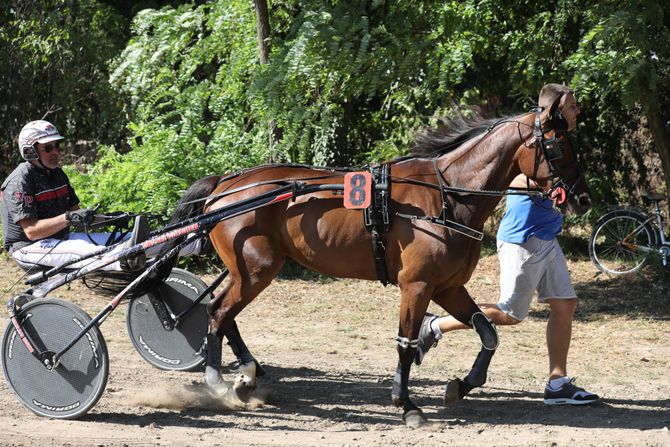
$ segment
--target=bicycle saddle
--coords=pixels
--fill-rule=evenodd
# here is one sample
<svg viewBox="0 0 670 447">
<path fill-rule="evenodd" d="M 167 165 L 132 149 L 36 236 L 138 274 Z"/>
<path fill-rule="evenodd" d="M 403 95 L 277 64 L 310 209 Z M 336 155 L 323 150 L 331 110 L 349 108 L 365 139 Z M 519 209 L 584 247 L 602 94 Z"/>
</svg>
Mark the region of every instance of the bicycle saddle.
<svg viewBox="0 0 670 447">
<path fill-rule="evenodd" d="M 666 200 L 667 196 L 664 194 L 652 191 L 643 191 L 641 192 L 641 196 L 645 199 L 653 202 Z"/>
</svg>

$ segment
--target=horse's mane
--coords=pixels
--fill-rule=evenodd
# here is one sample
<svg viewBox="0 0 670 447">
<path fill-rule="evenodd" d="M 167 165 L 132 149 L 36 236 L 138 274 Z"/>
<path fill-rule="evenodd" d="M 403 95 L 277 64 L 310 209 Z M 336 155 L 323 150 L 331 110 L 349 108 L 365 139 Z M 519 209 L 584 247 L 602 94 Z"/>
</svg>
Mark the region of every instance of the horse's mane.
<svg viewBox="0 0 670 447">
<path fill-rule="evenodd" d="M 437 126 L 432 128 L 424 128 L 416 134 L 414 144 L 410 152 L 410 157 L 430 157 L 442 154 L 453 150 L 472 138 L 491 129 L 497 123 L 505 120 L 505 117 L 499 118 L 488 118 L 481 110 L 474 110 L 475 116 L 469 117 L 459 111 L 453 116 L 440 118 Z"/>
</svg>

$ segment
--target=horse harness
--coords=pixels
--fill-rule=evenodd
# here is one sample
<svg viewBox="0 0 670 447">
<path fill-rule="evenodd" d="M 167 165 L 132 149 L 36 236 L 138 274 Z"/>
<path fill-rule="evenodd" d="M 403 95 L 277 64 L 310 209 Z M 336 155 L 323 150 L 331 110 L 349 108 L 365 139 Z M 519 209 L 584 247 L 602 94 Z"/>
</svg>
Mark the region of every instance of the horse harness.
<svg viewBox="0 0 670 447">
<path fill-rule="evenodd" d="M 364 209 L 364 226 L 372 235 L 372 248 L 377 276 L 380 282 L 385 286 L 389 283 L 396 284 L 389 280 L 386 258 L 386 248 L 383 234 L 389 231 L 391 222 L 389 208 L 389 199 L 391 192 L 390 164 L 377 164 L 369 167 L 368 169 L 372 176 L 372 199 L 369 207 Z M 435 188 L 439 188 L 442 200 L 442 207 L 439 216 L 425 216 L 413 215 L 395 212 L 395 216 L 409 219 L 413 221 L 421 220 L 450 229 L 481 242 L 484 233 L 447 218 L 447 203 L 446 196 L 448 192 L 457 192 L 463 194 L 475 193 L 485 195 L 503 196 L 506 192 L 492 191 L 473 191 L 449 186 L 444 178 L 435 161 L 435 167 L 439 185 L 414 181 L 410 182 Z"/>
<path fill-rule="evenodd" d="M 389 283 L 386 259 L 386 249 L 382 235 L 387 232 L 390 228 L 389 207 L 388 205 L 391 183 L 389 179 L 390 164 L 377 164 L 369 167 L 369 170 L 372 176 L 372 197 L 370 206 L 364 209 L 364 223 L 366 230 L 370 232 L 372 237 L 372 246 L 376 272 L 380 282 L 385 286 Z"/>
<path fill-rule="evenodd" d="M 368 168 L 372 176 L 372 187 L 373 195 L 370 206 L 364 210 L 364 223 L 366 230 L 370 232 L 372 237 L 372 246 L 375 263 L 375 267 L 379 281 L 385 286 L 389 283 L 388 271 L 386 259 L 386 247 L 382 235 L 390 230 L 389 203 L 391 188 L 390 163 L 373 165 Z M 464 194 L 471 194 L 501 197 L 508 195 L 524 195 L 545 197 L 549 194 L 529 188 L 524 190 L 516 191 L 512 190 L 500 191 L 477 190 L 449 185 L 438 165 L 436 157 L 433 161 L 439 185 L 413 180 L 408 182 L 439 189 L 441 196 L 442 206 L 439 216 L 423 216 L 394 212 L 395 216 L 408 219 L 413 221 L 420 220 L 450 229 L 478 241 L 483 239 L 483 232 L 447 218 L 448 203 L 446 199 L 447 193 Z M 534 128 L 535 146 L 538 158 L 542 153 L 549 164 L 551 173 L 560 179 L 553 183 L 551 190 L 558 188 L 566 188 L 564 181 L 558 174 L 558 170 L 553 162 L 563 156 L 562 144 L 556 135 L 552 139 L 545 140 L 539 117 L 541 110 L 537 110 Z M 568 188 L 567 193 L 571 194 L 575 185 Z"/>
</svg>

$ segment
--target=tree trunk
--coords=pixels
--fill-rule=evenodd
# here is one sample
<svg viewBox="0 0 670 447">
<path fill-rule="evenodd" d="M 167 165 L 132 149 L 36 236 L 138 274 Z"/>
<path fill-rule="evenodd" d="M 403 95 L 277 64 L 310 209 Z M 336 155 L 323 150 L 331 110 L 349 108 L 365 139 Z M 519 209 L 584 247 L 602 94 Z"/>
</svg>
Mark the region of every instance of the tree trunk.
<svg viewBox="0 0 670 447">
<path fill-rule="evenodd" d="M 259 58 L 261 64 L 268 64 L 269 46 L 268 41 L 270 34 L 270 27 L 267 0 L 254 0 L 256 15 L 256 23 L 259 47 Z"/>
<path fill-rule="evenodd" d="M 256 22 L 259 50 L 259 56 L 260 64 L 264 65 L 268 63 L 270 48 L 269 44 L 270 30 L 270 26 L 267 0 L 254 0 L 256 15 Z M 274 151 L 274 146 L 277 139 L 277 131 L 276 120 L 272 119 L 269 124 L 268 135 L 269 151 L 268 162 L 272 163 L 275 162 Z"/>
<path fill-rule="evenodd" d="M 651 104 L 646 114 L 646 115 L 656 148 L 660 158 L 664 175 L 666 194 L 670 196 L 670 138 L 664 124 L 664 120 L 656 104 Z"/>
</svg>

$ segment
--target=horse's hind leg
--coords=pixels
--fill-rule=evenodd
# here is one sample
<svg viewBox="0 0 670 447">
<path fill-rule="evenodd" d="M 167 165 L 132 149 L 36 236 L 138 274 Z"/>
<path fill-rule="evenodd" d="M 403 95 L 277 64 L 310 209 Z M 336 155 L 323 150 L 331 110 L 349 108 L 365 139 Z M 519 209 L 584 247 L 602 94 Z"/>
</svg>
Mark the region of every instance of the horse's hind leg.
<svg viewBox="0 0 670 447">
<path fill-rule="evenodd" d="M 234 319 L 231 326 L 228 330 L 224 329 L 223 334 L 227 339 L 231 350 L 238 360 L 238 366 L 246 365 L 252 363 L 255 365 L 255 375 L 259 377 L 265 375 L 265 372 L 259 363 L 251 353 L 244 342 Z"/>
<path fill-rule="evenodd" d="M 207 345 L 207 352 L 205 376 L 205 382 L 208 386 L 213 387 L 223 382 L 221 375 L 222 345 L 222 336 L 221 336 L 215 332 L 209 332 L 206 337 Z"/>
<path fill-rule="evenodd" d="M 234 319 L 238 313 L 271 283 L 283 264 L 284 260 L 278 256 L 274 257 L 267 256 L 263 261 L 257 260 L 252 266 L 250 261 L 246 263 L 240 261 L 240 267 L 245 269 L 243 274 L 236 269 L 231 269 L 230 281 L 222 291 L 208 304 L 209 324 L 207 339 L 208 346 L 205 376 L 205 381 L 209 386 L 214 386 L 222 382 L 221 373 L 221 359 L 222 339 L 225 335 L 231 343 L 231 349 L 244 360 L 248 360 L 253 367 L 254 376 L 249 378 L 250 383 L 255 384 L 255 372 L 256 363 L 253 357 L 249 352 L 240 335 Z M 232 262 L 228 262 L 230 266 L 239 264 Z M 272 253 L 268 248 L 265 253 Z M 241 364 L 242 367 L 249 364 Z"/>
</svg>

